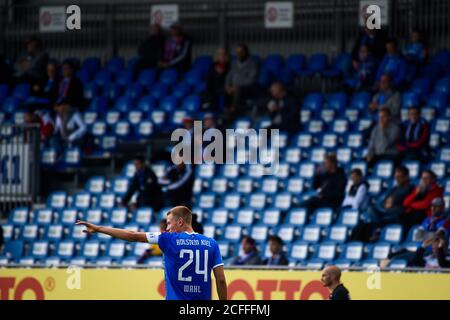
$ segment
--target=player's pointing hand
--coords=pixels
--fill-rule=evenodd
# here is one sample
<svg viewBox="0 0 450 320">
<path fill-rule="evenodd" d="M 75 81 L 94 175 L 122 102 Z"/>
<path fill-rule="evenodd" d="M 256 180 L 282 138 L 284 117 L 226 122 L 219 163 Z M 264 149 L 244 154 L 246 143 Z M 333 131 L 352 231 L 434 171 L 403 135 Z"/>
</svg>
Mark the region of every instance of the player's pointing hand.
<svg viewBox="0 0 450 320">
<path fill-rule="evenodd" d="M 76 223 L 76 225 L 82 225 L 86 226 L 86 229 L 82 231 L 89 234 L 96 233 L 98 230 L 98 226 L 95 225 L 91 223 L 79 220 Z"/>
</svg>

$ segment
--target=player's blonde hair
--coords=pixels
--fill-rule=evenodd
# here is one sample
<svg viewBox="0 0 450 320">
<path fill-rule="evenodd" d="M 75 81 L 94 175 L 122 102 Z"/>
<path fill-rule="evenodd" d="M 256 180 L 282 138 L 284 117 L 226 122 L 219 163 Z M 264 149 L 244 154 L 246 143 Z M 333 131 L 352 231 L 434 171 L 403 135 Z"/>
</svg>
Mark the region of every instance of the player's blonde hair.
<svg viewBox="0 0 450 320">
<path fill-rule="evenodd" d="M 182 218 L 184 222 L 188 225 L 191 225 L 192 223 L 192 213 L 190 209 L 184 206 L 177 206 L 173 208 L 167 213 L 167 216 L 171 214 L 178 219 L 181 218 Z"/>
</svg>

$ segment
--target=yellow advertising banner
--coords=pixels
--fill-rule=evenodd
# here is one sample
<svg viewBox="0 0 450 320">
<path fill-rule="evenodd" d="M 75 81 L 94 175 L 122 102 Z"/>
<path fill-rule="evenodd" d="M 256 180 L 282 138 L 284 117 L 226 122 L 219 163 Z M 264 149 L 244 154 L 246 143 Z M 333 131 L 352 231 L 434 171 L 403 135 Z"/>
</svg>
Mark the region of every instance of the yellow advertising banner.
<svg viewBox="0 0 450 320">
<path fill-rule="evenodd" d="M 59 269 L 0 269 L 0 300 L 36 299 L 63 300 L 98 299 L 105 300 L 125 300 L 129 299 L 146 300 L 164 299 L 165 290 L 163 270 L 155 269 L 81 269 L 77 268 Z M 328 299 L 329 291 L 320 284 L 321 272 L 304 271 L 226 270 L 229 298 L 245 300 L 276 299 L 288 300 L 309 299 Z M 372 272 L 343 272 L 342 281 L 349 290 L 352 299 L 450 299 L 450 274 L 428 273 Z"/>
</svg>

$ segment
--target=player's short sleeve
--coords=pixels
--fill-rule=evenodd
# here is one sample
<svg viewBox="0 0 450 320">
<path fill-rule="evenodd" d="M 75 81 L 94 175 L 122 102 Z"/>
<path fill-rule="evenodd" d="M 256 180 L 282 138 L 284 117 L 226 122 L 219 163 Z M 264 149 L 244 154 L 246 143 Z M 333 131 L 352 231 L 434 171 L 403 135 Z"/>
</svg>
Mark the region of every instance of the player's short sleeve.
<svg viewBox="0 0 450 320">
<path fill-rule="evenodd" d="M 158 242 L 157 242 L 161 250 L 162 251 L 164 252 L 167 247 L 168 247 L 170 239 L 173 234 L 168 232 L 162 232 L 158 238 Z"/>
<path fill-rule="evenodd" d="M 212 254 L 212 269 L 216 268 L 216 267 L 224 265 L 224 263 L 223 263 L 220 251 L 218 244 L 215 241 Z"/>
</svg>

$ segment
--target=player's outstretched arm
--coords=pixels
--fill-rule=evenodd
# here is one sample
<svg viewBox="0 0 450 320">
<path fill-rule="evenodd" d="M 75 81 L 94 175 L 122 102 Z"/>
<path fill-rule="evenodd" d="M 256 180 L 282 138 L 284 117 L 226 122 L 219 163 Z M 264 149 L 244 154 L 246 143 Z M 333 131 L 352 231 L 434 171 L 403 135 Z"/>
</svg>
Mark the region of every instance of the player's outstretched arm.
<svg viewBox="0 0 450 320">
<path fill-rule="evenodd" d="M 133 242 L 147 242 L 147 238 L 145 233 L 141 232 L 137 232 L 129 230 L 114 228 L 94 225 L 94 224 L 87 222 L 78 220 L 75 225 L 82 225 L 86 226 L 86 230 L 83 230 L 83 232 L 91 234 L 96 233 L 103 233 L 122 240 Z"/>
<path fill-rule="evenodd" d="M 227 285 L 225 276 L 224 271 L 224 266 L 222 265 L 213 269 L 215 279 L 216 283 L 217 293 L 220 300 L 227 300 Z"/>
</svg>

